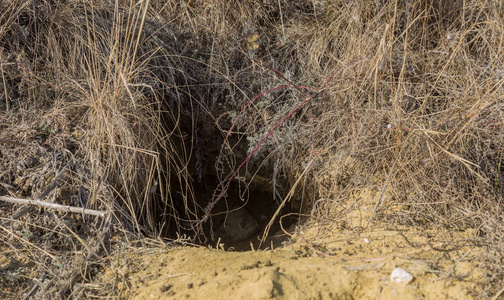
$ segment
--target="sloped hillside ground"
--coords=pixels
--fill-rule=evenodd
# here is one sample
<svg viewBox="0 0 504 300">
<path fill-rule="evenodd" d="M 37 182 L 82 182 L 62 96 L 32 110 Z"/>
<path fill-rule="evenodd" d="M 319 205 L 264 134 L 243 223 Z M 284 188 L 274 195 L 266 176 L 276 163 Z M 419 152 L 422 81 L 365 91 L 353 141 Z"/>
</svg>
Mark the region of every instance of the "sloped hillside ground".
<svg viewBox="0 0 504 300">
<path fill-rule="evenodd" d="M 502 174 L 504 96 L 504 7 L 500 1 L 467 1 L 213 0 L 133 1 L 13 0 L 0 3 L 0 298 L 15 299 L 161 299 L 165 298 L 404 299 L 497 299 L 503 295 L 503 184 Z M 409 273 L 407 282 L 397 283 L 392 276 L 398 267 Z"/>
<path fill-rule="evenodd" d="M 151 247 L 139 248 L 128 247 L 126 242 L 111 258 L 110 268 L 98 276 L 99 280 L 92 283 L 96 289 L 107 290 L 114 289 L 122 298 L 147 299 L 371 299 L 473 299 L 482 294 L 483 283 L 488 274 L 480 259 L 484 249 L 475 237 L 474 229 L 455 233 L 442 230 L 420 230 L 405 226 L 391 228 L 383 223 L 359 235 L 350 229 L 343 229 L 332 222 L 324 224 L 310 222 L 303 227 L 289 231 L 293 238 L 278 244 L 279 248 L 243 252 L 227 251 L 205 247 L 161 247 L 155 241 Z M 395 268 L 402 268 L 413 276 L 412 282 L 397 282 L 390 277 Z"/>
</svg>

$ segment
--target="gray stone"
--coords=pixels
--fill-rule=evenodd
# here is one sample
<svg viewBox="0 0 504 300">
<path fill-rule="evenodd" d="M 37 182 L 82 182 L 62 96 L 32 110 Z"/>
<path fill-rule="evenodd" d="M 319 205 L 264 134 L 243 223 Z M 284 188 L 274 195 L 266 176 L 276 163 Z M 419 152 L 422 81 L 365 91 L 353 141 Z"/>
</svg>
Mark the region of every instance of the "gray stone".
<svg viewBox="0 0 504 300">
<path fill-rule="evenodd" d="M 392 272 L 390 278 L 391 281 L 396 283 L 400 283 L 406 285 L 412 281 L 413 279 L 413 275 L 401 268 L 395 268 Z"/>
</svg>

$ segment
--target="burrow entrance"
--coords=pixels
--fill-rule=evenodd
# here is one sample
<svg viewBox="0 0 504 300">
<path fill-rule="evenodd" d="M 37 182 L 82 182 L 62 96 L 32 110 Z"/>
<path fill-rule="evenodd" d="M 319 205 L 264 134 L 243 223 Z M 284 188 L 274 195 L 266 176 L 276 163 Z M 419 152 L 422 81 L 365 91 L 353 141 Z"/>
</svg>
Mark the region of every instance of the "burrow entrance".
<svg viewBox="0 0 504 300">
<path fill-rule="evenodd" d="M 264 184 L 252 181 L 247 188 L 243 182 L 231 181 L 225 197 L 221 198 L 212 208 L 210 219 L 204 224 L 203 231 L 206 238 L 202 243 L 215 248 L 233 249 L 240 251 L 277 247 L 290 237 L 281 230 L 280 223 L 280 217 L 295 211 L 290 205 L 286 205 L 274 220 L 266 235 L 265 230 L 279 207 L 281 199 L 275 197 L 272 191 L 264 188 Z M 207 206 L 213 197 L 214 189 L 219 183 L 215 176 L 206 176 L 203 184 L 195 187 L 194 191 L 197 204 Z M 292 231 L 293 227 L 299 220 L 295 215 L 284 216 L 281 221 L 284 229 Z M 257 181 L 265 180 L 261 176 Z"/>
<path fill-rule="evenodd" d="M 183 143 L 191 146 L 193 154 L 186 168 L 190 170 L 191 192 L 176 190 L 178 181 L 173 182 L 171 194 L 172 212 L 165 228 L 163 235 L 170 238 L 185 236 L 190 238 L 192 242 L 216 248 L 232 249 L 240 251 L 271 248 L 279 246 L 290 237 L 281 230 L 281 226 L 287 231 L 292 231 L 299 220 L 296 214 L 307 211 L 295 203 L 301 203 L 301 196 L 296 195 L 285 204 L 269 226 L 271 221 L 290 189 L 288 176 L 273 170 L 274 160 L 269 161 L 263 157 L 251 159 L 230 182 L 223 196 L 211 206 L 209 217 L 202 222 L 211 202 L 214 202 L 219 191 L 239 164 L 247 157 L 248 144 L 245 138 L 228 142 L 233 145 L 233 151 L 228 158 L 222 158 L 222 132 L 211 122 L 198 123 L 200 130 L 192 131 Z M 230 156 L 234 161 L 233 168 L 222 163 L 219 175 L 216 166 L 218 160 L 227 160 Z"/>
</svg>

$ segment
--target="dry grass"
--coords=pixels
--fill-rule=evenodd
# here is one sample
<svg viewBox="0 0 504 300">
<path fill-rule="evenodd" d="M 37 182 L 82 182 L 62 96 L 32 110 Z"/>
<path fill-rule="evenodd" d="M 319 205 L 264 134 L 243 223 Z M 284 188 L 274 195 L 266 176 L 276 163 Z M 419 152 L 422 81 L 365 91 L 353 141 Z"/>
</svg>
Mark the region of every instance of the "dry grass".
<svg viewBox="0 0 504 300">
<path fill-rule="evenodd" d="M 357 191 L 367 189 L 383 192 L 374 218 L 384 217 L 383 205 L 401 204 L 404 210 L 387 216 L 391 221 L 416 226 L 445 226 L 454 230 L 475 227 L 489 248 L 487 261 L 493 272 L 484 293 L 494 293 L 492 286 L 503 281 L 501 216 L 503 199 L 501 168 L 503 146 L 504 6 L 498 1 L 308 1 L 145 1 L 138 4 L 128 1 L 31 1 L 0 1 L 1 122 L 0 127 L 0 194 L 35 199 L 54 181 L 60 180 L 48 199 L 71 205 L 111 211 L 111 219 L 75 218 L 37 210 L 17 221 L 3 224 L 1 236 L 14 249 L 24 249 L 18 259 L 39 265 L 36 276 L 16 279 L 23 283 L 14 288 L 5 280 L 2 288 L 13 288 L 8 297 L 26 292 L 34 286 L 33 278 L 45 274 L 49 278 L 36 293 L 41 297 L 75 297 L 75 283 L 88 281 L 94 273 L 84 266 L 101 263 L 92 253 L 106 257 L 108 240 L 105 236 L 113 227 L 140 235 L 194 234 L 210 207 L 233 172 L 260 140 L 306 97 L 295 88 L 276 89 L 260 97 L 237 118 L 238 113 L 254 97 L 267 90 L 291 82 L 320 92 L 305 91 L 312 99 L 276 129 L 239 173 L 237 186 L 246 189 L 252 178 L 266 178 L 277 201 L 289 194 L 289 189 L 304 174 L 291 207 L 319 218 L 329 215 L 344 218 L 349 209 L 346 201 Z M 87 251 L 87 258 L 58 266 L 50 257 L 60 255 L 68 262 L 81 251 Z M 209 175 L 221 184 L 211 186 L 202 200 L 198 189 Z M 16 209 L 10 204 L 3 209 L 4 223 Z M 61 241 L 42 245 L 49 233 Z M 224 144 L 228 129 L 235 120 L 237 125 Z M 63 289 L 57 279 L 69 278 Z M 81 297 L 92 291 L 80 288 Z M 76 239 L 71 230 L 85 239 Z"/>
</svg>

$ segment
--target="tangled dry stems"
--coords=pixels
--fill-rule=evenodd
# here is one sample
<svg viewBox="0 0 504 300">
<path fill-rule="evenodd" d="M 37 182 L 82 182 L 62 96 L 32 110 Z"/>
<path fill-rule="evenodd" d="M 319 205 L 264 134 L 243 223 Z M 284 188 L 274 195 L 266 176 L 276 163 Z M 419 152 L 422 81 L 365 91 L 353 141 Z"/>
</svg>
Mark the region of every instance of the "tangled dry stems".
<svg viewBox="0 0 504 300">
<path fill-rule="evenodd" d="M 500 1 L 258 1 L 154 1 L 123 5 L 107 1 L 3 1 L 0 5 L 0 60 L 2 76 L 1 120 L 2 167 L 0 193 L 34 198 L 65 168 L 69 173 L 51 197 L 66 204 L 110 211 L 114 215 L 111 222 L 131 232 L 153 234 L 181 232 L 202 219 L 207 203 L 199 201 L 193 186 L 209 173 L 224 183 L 256 144 L 304 98 L 295 88 L 279 89 L 266 93 L 236 119 L 238 112 L 257 94 L 287 83 L 264 66 L 274 69 L 291 82 L 325 92 L 316 96 L 273 132 L 238 175 L 249 180 L 257 172 L 271 180 L 273 193 L 281 199 L 302 174 L 306 174 L 291 205 L 295 210 L 321 218 L 329 216 L 343 218 L 349 210 L 348 200 L 360 190 L 384 191 L 383 202 L 378 206 L 376 219 L 386 216 L 380 206 L 402 204 L 403 210 L 387 216 L 391 221 L 413 225 L 443 226 L 457 229 L 476 227 L 493 254 L 485 258 L 494 271 L 488 286 L 502 281 L 502 188 L 501 163 L 503 147 L 503 75 L 504 9 Z M 16 222 L 14 228 L 3 227 L 5 240 L 15 243 L 23 229 L 34 233 L 23 257 L 31 262 L 40 250 L 41 237 L 50 233 L 73 240 L 67 228 L 57 226 L 66 216 L 29 214 L 26 225 Z M 95 220 L 73 220 L 73 230 L 92 239 L 94 251 L 104 253 L 96 236 L 111 226 Z M 56 283 L 64 272 L 43 259 L 35 262 Z M 85 279 L 70 276 L 70 281 L 59 296 L 68 297 L 74 283 Z M 75 240 L 62 248 L 76 252 L 85 245 Z M 233 121 L 238 122 L 227 144 L 222 144 Z M 53 244 L 44 251 L 51 255 L 62 254 Z M 26 292 L 31 283 L 27 281 L 12 293 Z M 38 295 L 50 296 L 55 290 L 47 289 Z"/>
</svg>

